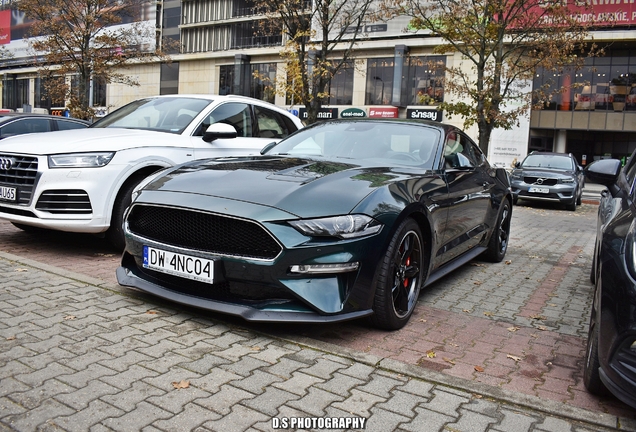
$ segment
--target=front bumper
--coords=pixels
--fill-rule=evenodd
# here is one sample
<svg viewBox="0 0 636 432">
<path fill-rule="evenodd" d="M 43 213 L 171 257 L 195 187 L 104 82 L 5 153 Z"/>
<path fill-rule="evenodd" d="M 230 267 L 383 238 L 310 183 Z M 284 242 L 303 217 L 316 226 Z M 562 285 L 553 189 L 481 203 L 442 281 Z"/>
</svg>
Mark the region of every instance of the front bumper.
<svg viewBox="0 0 636 432">
<path fill-rule="evenodd" d="M 109 227 L 112 208 L 113 194 L 122 179 L 127 167 L 114 164 L 98 168 L 58 169 L 48 169 L 47 156 L 37 156 L 38 170 L 32 184 L 27 186 L 0 179 L 0 186 L 12 187 L 16 188 L 21 199 L 16 201 L 0 200 L 0 218 L 16 223 L 42 228 L 73 232 L 92 233 L 104 232 Z"/>
<path fill-rule="evenodd" d="M 514 199 L 521 199 L 541 201 L 552 202 L 559 202 L 565 204 L 571 204 L 577 201 L 577 186 L 575 183 L 571 184 L 558 184 L 550 186 L 539 186 L 526 183 L 522 180 L 512 180 L 511 185 L 512 194 Z"/>
</svg>

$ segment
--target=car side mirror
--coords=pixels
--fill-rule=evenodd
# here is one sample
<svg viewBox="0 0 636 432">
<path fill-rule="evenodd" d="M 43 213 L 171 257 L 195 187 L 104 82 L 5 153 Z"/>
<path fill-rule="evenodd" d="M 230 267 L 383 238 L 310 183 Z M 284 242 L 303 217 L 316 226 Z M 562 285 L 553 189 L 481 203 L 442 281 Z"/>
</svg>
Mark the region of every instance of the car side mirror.
<svg viewBox="0 0 636 432">
<path fill-rule="evenodd" d="M 516 162 L 514 165 L 515 168 L 520 168 L 521 164 L 521 162 Z"/>
<path fill-rule="evenodd" d="M 266 145 L 260 150 L 260 154 L 262 155 L 266 153 L 274 147 L 277 143 L 278 142 L 271 142 Z"/>
<path fill-rule="evenodd" d="M 211 142 L 217 139 L 232 139 L 237 137 L 237 132 L 235 128 L 231 125 L 224 123 L 215 123 L 210 125 L 204 133 L 202 139 L 206 142 Z"/>
<path fill-rule="evenodd" d="M 591 182 L 607 186 L 612 195 L 616 196 L 620 190 L 617 183 L 622 166 L 621 161 L 616 159 L 601 159 L 593 162 L 586 167 L 584 171 L 586 178 Z"/>
</svg>

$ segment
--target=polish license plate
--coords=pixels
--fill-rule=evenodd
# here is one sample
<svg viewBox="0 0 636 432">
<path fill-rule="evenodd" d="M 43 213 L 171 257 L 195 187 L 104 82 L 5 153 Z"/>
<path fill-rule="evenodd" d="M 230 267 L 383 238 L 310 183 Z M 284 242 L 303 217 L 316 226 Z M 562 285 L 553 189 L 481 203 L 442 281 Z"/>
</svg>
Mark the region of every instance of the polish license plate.
<svg viewBox="0 0 636 432">
<path fill-rule="evenodd" d="M 12 187 L 10 187 L 0 186 L 0 200 L 9 201 L 16 201 L 17 195 L 17 189 Z"/>
<path fill-rule="evenodd" d="M 178 276 L 197 281 L 209 283 L 214 283 L 214 260 L 211 260 L 154 248 L 147 246 L 143 246 L 143 267 L 149 269 L 172 275 Z"/>
<path fill-rule="evenodd" d="M 549 188 L 542 188 L 534 187 L 530 187 L 529 190 L 530 193 L 539 193 L 548 194 L 549 192 Z"/>
</svg>

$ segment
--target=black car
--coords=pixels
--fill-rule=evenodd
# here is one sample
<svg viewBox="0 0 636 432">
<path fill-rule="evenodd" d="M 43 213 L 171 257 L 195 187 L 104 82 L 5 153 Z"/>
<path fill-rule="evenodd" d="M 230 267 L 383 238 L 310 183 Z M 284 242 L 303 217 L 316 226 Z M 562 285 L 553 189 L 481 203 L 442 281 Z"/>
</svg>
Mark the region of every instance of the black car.
<svg viewBox="0 0 636 432">
<path fill-rule="evenodd" d="M 577 206 L 581 204 L 584 184 L 584 178 L 583 171 L 572 154 L 533 151 L 521 163 L 517 163 L 511 174 L 511 183 L 514 203 L 516 204 L 519 199 L 563 203 L 570 210 L 575 211 Z"/>
<path fill-rule="evenodd" d="M 43 114 L 31 113 L 0 113 L 0 140 L 12 136 L 30 133 L 35 133 L 85 128 L 89 126 L 90 122 L 78 119 Z"/>
<path fill-rule="evenodd" d="M 126 246 L 117 274 L 118 282 L 181 303 L 259 321 L 335 322 L 369 316 L 379 328 L 398 329 L 405 325 L 413 311 L 421 288 L 480 255 L 494 263 L 502 260 L 507 250 L 513 201 L 506 171 L 492 167 L 476 144 L 456 127 L 423 121 L 349 120 L 322 122 L 299 131 L 279 143 L 266 146 L 261 155 L 196 161 L 171 168 L 147 180 L 135 192 L 124 223 Z"/>
<path fill-rule="evenodd" d="M 605 185 L 608 189 L 604 191 L 599 205 L 596 241 L 590 278 L 595 285 L 595 292 L 590 320 L 584 371 L 584 384 L 590 392 L 599 395 L 609 392 L 636 409 L 636 156 L 632 155 L 623 169 L 619 160 L 611 159 L 595 161 L 586 168 L 585 173 L 589 181 Z"/>
</svg>

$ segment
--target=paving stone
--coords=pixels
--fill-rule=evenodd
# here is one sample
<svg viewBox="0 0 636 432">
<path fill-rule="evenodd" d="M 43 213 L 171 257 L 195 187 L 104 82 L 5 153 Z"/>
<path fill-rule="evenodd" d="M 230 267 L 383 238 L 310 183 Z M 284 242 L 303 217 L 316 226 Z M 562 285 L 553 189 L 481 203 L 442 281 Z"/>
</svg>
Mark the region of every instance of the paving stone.
<svg viewBox="0 0 636 432">
<path fill-rule="evenodd" d="M 244 400 L 253 399 L 256 395 L 230 385 L 223 385 L 218 392 L 207 398 L 197 400 L 196 403 L 223 416 L 225 416 L 229 414 L 234 406 Z"/>
<path fill-rule="evenodd" d="M 268 416 L 252 409 L 241 405 L 237 405 L 232 408 L 231 413 L 218 420 L 209 421 L 204 424 L 204 427 L 217 431 L 242 431 L 255 424 L 267 420 Z"/>
<path fill-rule="evenodd" d="M 135 408 L 134 412 L 129 412 L 119 417 L 111 417 L 104 420 L 103 425 L 113 430 L 117 431 L 128 432 L 126 431 L 134 432 L 138 431 L 147 426 L 159 420 L 172 418 L 173 414 L 149 403 L 142 401 Z"/>
<path fill-rule="evenodd" d="M 56 425 L 66 431 L 75 432 L 81 432 L 91 430 L 92 427 L 110 417 L 120 417 L 126 413 L 115 407 L 100 400 L 93 400 L 84 407 L 73 414 L 68 416 L 58 416 L 53 420 Z"/>
</svg>

